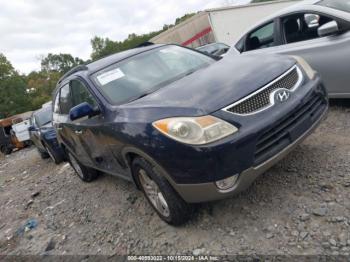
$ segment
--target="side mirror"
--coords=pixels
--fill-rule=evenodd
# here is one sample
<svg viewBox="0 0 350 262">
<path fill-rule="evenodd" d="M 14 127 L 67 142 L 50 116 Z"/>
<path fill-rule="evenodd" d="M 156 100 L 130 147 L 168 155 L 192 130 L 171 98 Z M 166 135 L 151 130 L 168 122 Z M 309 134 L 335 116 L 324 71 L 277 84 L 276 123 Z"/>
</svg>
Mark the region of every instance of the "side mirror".
<svg viewBox="0 0 350 262">
<path fill-rule="evenodd" d="M 337 22 L 336 21 L 332 21 L 325 24 L 318 28 L 318 35 L 321 37 L 327 36 L 335 34 L 339 32 L 339 27 Z"/>
<path fill-rule="evenodd" d="M 36 130 L 36 128 L 32 125 L 28 127 L 28 131 L 31 132 L 37 131 Z"/>
<path fill-rule="evenodd" d="M 304 19 L 309 29 L 310 28 L 314 28 L 319 27 L 319 24 L 320 16 L 315 14 L 305 14 L 304 17 Z"/>
<path fill-rule="evenodd" d="M 84 102 L 70 109 L 69 116 L 71 121 L 73 121 L 84 117 L 88 117 L 93 116 L 99 114 L 99 111 L 94 109 L 91 105 L 86 102 Z"/>
</svg>

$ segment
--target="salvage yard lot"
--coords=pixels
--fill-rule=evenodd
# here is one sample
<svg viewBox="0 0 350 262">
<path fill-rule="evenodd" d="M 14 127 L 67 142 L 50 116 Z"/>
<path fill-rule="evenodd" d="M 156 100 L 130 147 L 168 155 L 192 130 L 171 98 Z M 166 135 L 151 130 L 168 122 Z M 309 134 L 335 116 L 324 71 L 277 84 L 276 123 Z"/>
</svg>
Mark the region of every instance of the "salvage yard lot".
<svg viewBox="0 0 350 262">
<path fill-rule="evenodd" d="M 307 140 L 285 159 L 258 179 L 249 190 L 235 197 L 212 203 L 201 204 L 196 215 L 187 225 L 176 228 L 163 223 L 146 201 L 142 194 L 134 189 L 132 184 L 116 178 L 103 175 L 95 182 L 87 184 L 80 181 L 68 164 L 64 163 L 58 166 L 49 160 L 41 160 L 34 147 L 13 153 L 9 157 L 0 156 L 0 254 L 135 254 L 208 254 L 214 255 L 227 254 L 350 254 L 350 134 L 350 102 L 338 102 L 332 106 L 327 119 Z M 30 229 L 20 228 L 30 220 L 35 222 Z"/>
</svg>

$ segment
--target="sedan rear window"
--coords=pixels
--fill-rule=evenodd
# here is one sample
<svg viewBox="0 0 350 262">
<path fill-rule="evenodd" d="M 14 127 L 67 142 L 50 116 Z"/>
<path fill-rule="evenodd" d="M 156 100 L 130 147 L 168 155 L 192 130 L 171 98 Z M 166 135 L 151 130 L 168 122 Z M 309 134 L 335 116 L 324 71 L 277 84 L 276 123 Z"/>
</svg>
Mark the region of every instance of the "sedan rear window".
<svg viewBox="0 0 350 262">
<path fill-rule="evenodd" d="M 350 0 L 323 0 L 317 3 L 320 4 L 318 5 L 324 6 L 335 9 L 346 12 L 350 12 Z"/>
<path fill-rule="evenodd" d="M 187 75 L 207 66 L 216 61 L 207 56 L 191 50 L 177 46 L 166 46 L 161 48 L 157 48 L 150 51 L 145 52 L 113 65 L 92 75 L 93 80 L 109 100 L 114 104 L 120 104 L 132 101 L 155 91 Z"/>
</svg>

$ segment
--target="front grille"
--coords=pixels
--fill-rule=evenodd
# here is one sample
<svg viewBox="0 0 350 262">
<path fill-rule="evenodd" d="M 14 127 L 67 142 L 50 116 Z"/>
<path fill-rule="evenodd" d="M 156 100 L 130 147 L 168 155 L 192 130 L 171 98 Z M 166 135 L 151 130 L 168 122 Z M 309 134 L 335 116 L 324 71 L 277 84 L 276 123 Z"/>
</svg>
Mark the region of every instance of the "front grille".
<svg viewBox="0 0 350 262">
<path fill-rule="evenodd" d="M 255 165 L 258 165 L 272 157 L 282 150 L 307 131 L 311 126 L 320 116 L 324 110 L 328 103 L 318 94 L 314 94 L 305 104 L 285 118 L 280 121 L 277 125 L 264 132 L 259 138 L 256 145 L 255 158 Z M 291 134 L 292 130 L 296 130 L 292 136 Z"/>
<path fill-rule="evenodd" d="M 260 89 L 258 92 L 251 95 L 234 104 L 234 105 L 226 110 L 232 113 L 245 115 L 246 114 L 251 114 L 255 112 L 259 111 L 272 105 L 272 101 L 270 99 L 270 94 L 274 91 L 282 88 L 290 90 L 294 89 L 300 77 L 298 72 L 298 68 L 296 66 L 288 72 L 272 83 Z"/>
</svg>

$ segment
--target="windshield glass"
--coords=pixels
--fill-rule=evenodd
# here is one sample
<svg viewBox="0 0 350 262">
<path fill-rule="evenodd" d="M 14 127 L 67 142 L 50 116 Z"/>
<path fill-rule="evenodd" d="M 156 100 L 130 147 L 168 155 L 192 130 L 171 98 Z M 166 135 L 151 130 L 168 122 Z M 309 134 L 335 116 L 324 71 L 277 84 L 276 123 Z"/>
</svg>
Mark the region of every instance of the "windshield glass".
<svg viewBox="0 0 350 262">
<path fill-rule="evenodd" d="M 319 2 L 318 3 L 318 4 L 324 6 L 335 9 L 347 12 L 350 12 L 350 0 L 323 0 Z"/>
<path fill-rule="evenodd" d="M 219 46 L 215 44 L 216 45 L 209 45 L 197 48 L 197 50 L 198 50 L 202 52 L 206 52 L 210 54 L 211 54 L 215 53 L 219 48 L 220 50 L 220 46 Z"/>
<path fill-rule="evenodd" d="M 166 46 L 145 52 L 113 65 L 92 75 L 93 80 L 110 101 L 114 104 L 120 104 L 134 100 L 153 92 L 177 80 L 216 61 L 207 56 L 191 50 L 177 46 Z"/>
<path fill-rule="evenodd" d="M 35 122 L 38 127 L 40 127 L 51 122 L 52 120 L 52 108 L 50 107 L 48 107 L 41 110 L 36 113 L 35 114 Z"/>
</svg>

